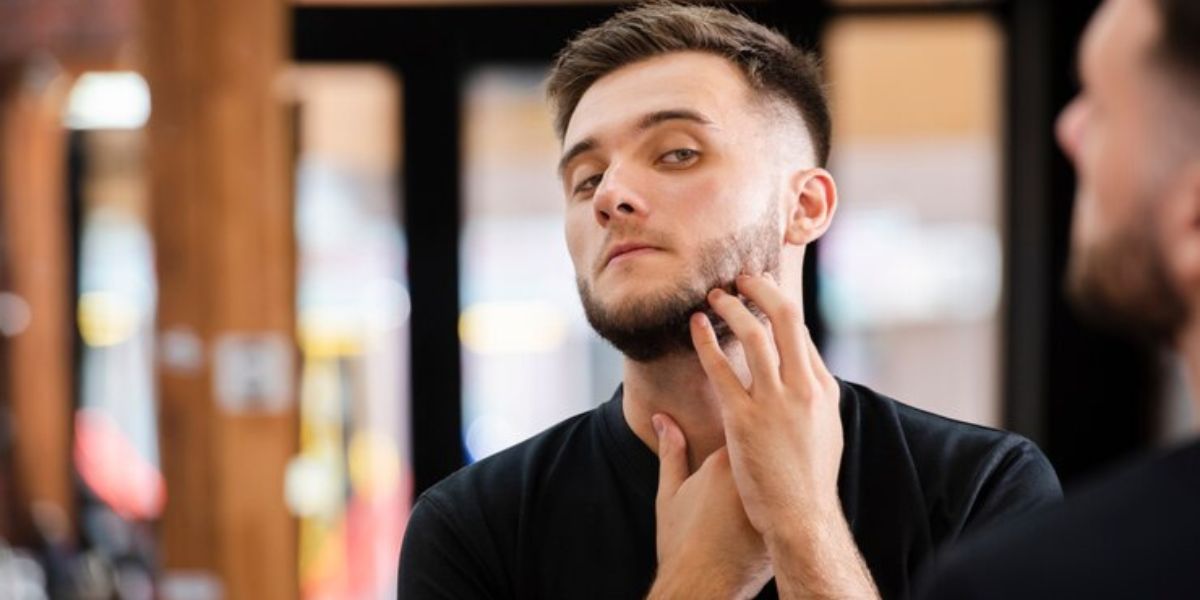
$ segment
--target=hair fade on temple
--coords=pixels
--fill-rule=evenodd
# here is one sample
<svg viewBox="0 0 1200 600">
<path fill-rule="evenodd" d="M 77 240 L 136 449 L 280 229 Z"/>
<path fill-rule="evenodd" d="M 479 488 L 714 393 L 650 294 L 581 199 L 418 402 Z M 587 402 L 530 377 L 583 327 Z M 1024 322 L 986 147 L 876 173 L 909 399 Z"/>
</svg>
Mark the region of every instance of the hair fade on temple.
<svg viewBox="0 0 1200 600">
<path fill-rule="evenodd" d="M 1158 59 L 1162 60 L 1170 71 L 1184 80 L 1184 84 L 1192 93 L 1200 93 L 1200 3 L 1195 0 L 1157 0 L 1162 26 L 1161 37 L 1156 46 L 1155 53 Z"/>
<path fill-rule="evenodd" d="M 692 5 L 669 1 L 655 1 L 622 11 L 601 24 L 580 33 L 560 52 L 547 82 L 547 96 L 553 108 L 555 131 L 561 141 L 578 102 L 590 86 L 607 74 L 626 65 L 671 52 L 702 51 L 726 58 L 740 69 L 753 89 L 790 104 L 799 112 L 810 135 L 817 164 L 826 165 L 830 148 L 831 122 L 822 82 L 819 62 L 815 54 L 795 46 L 781 33 L 726 9 L 710 6 Z"/>
</svg>

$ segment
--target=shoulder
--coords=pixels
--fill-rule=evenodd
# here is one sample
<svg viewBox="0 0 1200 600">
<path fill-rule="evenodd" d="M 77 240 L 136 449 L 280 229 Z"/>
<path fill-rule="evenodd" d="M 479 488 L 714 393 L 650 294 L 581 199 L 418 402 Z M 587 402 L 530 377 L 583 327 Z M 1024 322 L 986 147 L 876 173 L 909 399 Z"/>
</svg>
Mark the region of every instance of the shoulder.
<svg viewBox="0 0 1200 600">
<path fill-rule="evenodd" d="M 913 407 L 857 384 L 843 381 L 843 394 L 856 405 L 851 409 L 843 408 L 843 414 L 852 413 L 864 444 L 880 444 L 869 440 L 872 436 L 887 438 L 893 446 L 875 450 L 902 453 L 911 464 L 930 510 L 947 516 L 947 534 L 983 525 L 1002 515 L 1015 514 L 1061 498 L 1061 489 L 1053 467 L 1039 448 L 1029 439 L 1014 433 L 952 419 Z"/>
<path fill-rule="evenodd" d="M 565 468 L 564 462 L 579 458 L 591 449 L 594 442 L 599 408 L 569 418 L 522 442 L 460 469 L 426 491 L 418 501 L 427 500 L 442 507 L 446 512 L 458 512 L 483 509 L 485 505 L 494 508 L 519 500 L 521 496 L 535 489 L 538 481 L 552 475 L 556 469 Z"/>
<path fill-rule="evenodd" d="M 594 410 L 566 420 L 523 442 L 461 469 L 430 488 L 419 497 L 410 514 L 401 551 L 399 575 L 401 597 L 425 598 L 458 597 L 498 598 L 510 596 L 514 585 L 512 577 L 522 520 L 531 513 L 532 500 L 545 480 L 559 469 L 570 469 L 571 455 L 582 456 L 580 448 L 586 448 L 593 433 Z"/>
<path fill-rule="evenodd" d="M 965 541 L 939 560 L 924 587 L 924 598 L 1059 597 L 1174 597 L 1187 589 L 1186 596 L 1194 592 L 1190 574 L 1194 569 L 1194 558 L 1200 551 L 1200 514 L 1192 508 L 1200 501 L 1200 442 L 1158 459 L 1134 461 L 1075 491 L 1067 502 L 1035 513 L 1008 526 Z"/>
<path fill-rule="evenodd" d="M 873 430 L 892 428 L 919 465 L 954 466 L 973 466 L 978 468 L 1029 459 L 1036 461 L 1053 473 L 1043 454 L 1035 444 L 1023 436 L 994 428 L 961 421 L 919 409 L 879 393 L 863 385 L 842 381 L 842 390 L 848 401 L 853 403 L 865 435 L 878 432 Z"/>
</svg>

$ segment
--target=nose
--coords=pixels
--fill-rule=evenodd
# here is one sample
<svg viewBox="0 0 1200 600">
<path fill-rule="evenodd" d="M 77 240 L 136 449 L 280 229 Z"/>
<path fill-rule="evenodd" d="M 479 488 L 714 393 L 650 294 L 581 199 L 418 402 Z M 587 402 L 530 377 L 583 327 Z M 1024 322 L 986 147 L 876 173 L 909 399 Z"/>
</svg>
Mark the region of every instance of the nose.
<svg viewBox="0 0 1200 600">
<path fill-rule="evenodd" d="M 613 164 L 605 173 L 593 196 L 593 209 L 596 220 L 603 228 L 615 221 L 643 218 L 647 215 L 647 205 L 643 198 L 635 191 L 633 174 L 626 169 Z"/>
<path fill-rule="evenodd" d="M 1082 97 L 1075 97 L 1063 110 L 1058 117 L 1055 130 L 1058 143 L 1070 160 L 1078 165 L 1078 159 L 1083 136 L 1086 128 L 1086 122 L 1088 115 L 1088 108 Z"/>
</svg>

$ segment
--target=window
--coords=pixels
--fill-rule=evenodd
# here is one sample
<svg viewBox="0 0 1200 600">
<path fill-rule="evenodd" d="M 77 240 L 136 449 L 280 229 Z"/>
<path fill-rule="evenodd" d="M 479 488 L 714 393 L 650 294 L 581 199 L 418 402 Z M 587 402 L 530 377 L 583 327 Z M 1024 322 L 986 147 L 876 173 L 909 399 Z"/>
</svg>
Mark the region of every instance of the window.
<svg viewBox="0 0 1200 600">
<path fill-rule="evenodd" d="M 298 333 L 302 354 L 300 401 L 300 452 L 287 469 L 288 504 L 300 518 L 300 588 L 304 598 L 381 598 L 394 596 L 396 561 L 411 500 L 411 462 L 409 458 L 409 299 L 406 276 L 406 251 L 398 199 L 400 84 L 388 69 L 367 65 L 337 66 L 306 65 L 295 69 L 299 114 L 295 220 L 298 251 Z"/>
<path fill-rule="evenodd" d="M 547 68 L 494 66 L 477 69 L 465 83 L 463 164 L 464 218 L 461 235 L 462 267 L 460 337 L 462 342 L 464 439 L 470 460 L 477 460 L 523 440 L 569 416 L 589 409 L 610 397 L 620 380 L 620 355 L 593 333 L 584 316 L 563 231 L 564 200 L 556 172 L 559 149 L 541 87 Z"/>
<path fill-rule="evenodd" d="M 831 168 L 839 185 L 840 209 L 820 253 L 820 302 L 831 331 L 826 356 L 835 373 L 874 387 L 901 400 L 941 414 L 988 425 L 1000 424 L 1000 303 L 1002 295 L 1001 94 L 1001 33 L 987 15 L 847 16 L 830 22 L 824 41 L 835 133 Z"/>
</svg>

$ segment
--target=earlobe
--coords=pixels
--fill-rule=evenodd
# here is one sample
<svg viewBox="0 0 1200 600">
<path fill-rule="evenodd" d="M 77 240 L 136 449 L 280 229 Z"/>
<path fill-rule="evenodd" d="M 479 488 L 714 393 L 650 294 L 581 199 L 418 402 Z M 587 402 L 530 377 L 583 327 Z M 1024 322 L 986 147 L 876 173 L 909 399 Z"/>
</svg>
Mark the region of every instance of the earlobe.
<svg viewBox="0 0 1200 600">
<path fill-rule="evenodd" d="M 1167 218 L 1165 225 L 1168 232 L 1165 241 L 1169 246 L 1163 249 L 1169 254 L 1167 258 L 1177 279 L 1184 287 L 1189 295 L 1200 295 L 1200 160 L 1194 164 L 1184 169 L 1171 188 L 1165 200 L 1166 204 L 1163 216 Z"/>
<path fill-rule="evenodd" d="M 789 183 L 789 195 L 791 199 L 785 233 L 785 241 L 790 244 L 805 245 L 814 241 L 822 236 L 828 228 L 836 211 L 838 199 L 836 185 L 831 174 L 823 168 L 812 168 L 795 172 Z"/>
</svg>

